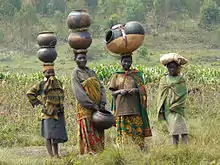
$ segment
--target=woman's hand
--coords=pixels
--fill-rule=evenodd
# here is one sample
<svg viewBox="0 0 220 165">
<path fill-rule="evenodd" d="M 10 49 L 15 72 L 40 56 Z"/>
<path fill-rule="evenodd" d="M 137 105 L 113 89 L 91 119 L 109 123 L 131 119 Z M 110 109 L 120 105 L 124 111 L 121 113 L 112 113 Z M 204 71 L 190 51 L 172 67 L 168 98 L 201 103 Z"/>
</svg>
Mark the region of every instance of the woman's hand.
<svg viewBox="0 0 220 165">
<path fill-rule="evenodd" d="M 39 105 L 43 105 L 43 103 L 39 100 L 36 102 L 31 106 L 36 107 Z"/>
<path fill-rule="evenodd" d="M 128 93 L 128 90 L 126 89 L 122 89 L 112 92 L 112 95 L 115 96 L 120 95 L 118 94 L 124 95 Z"/>
<path fill-rule="evenodd" d="M 139 89 L 137 88 L 132 88 L 128 90 L 128 94 L 133 94 L 139 92 Z"/>
<path fill-rule="evenodd" d="M 97 111 L 99 110 L 99 106 L 97 104 L 93 104 L 95 105 L 92 107 L 92 110 Z"/>
<path fill-rule="evenodd" d="M 99 110 L 105 111 L 106 109 L 105 108 L 105 104 L 103 103 L 101 103 L 99 107 Z"/>
<path fill-rule="evenodd" d="M 124 96 L 124 95 L 128 94 L 128 90 L 126 89 L 121 89 L 120 92 L 120 94 Z"/>
</svg>

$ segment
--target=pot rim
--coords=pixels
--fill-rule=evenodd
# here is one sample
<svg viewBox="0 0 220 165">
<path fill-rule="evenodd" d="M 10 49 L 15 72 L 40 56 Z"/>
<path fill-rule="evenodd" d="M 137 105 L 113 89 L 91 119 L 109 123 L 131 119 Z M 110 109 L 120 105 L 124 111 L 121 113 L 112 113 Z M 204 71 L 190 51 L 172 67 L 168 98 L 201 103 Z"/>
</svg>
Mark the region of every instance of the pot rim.
<svg viewBox="0 0 220 165">
<path fill-rule="evenodd" d="M 106 110 L 99 110 L 98 113 L 100 113 L 104 115 L 112 115 L 114 114 L 110 111 Z"/>
<path fill-rule="evenodd" d="M 40 34 L 44 34 L 49 33 L 54 34 L 54 32 L 52 31 L 42 31 L 38 33 Z"/>
<path fill-rule="evenodd" d="M 77 12 L 87 12 L 87 10 L 85 9 L 78 9 L 71 11 L 74 12 L 74 11 Z"/>
</svg>

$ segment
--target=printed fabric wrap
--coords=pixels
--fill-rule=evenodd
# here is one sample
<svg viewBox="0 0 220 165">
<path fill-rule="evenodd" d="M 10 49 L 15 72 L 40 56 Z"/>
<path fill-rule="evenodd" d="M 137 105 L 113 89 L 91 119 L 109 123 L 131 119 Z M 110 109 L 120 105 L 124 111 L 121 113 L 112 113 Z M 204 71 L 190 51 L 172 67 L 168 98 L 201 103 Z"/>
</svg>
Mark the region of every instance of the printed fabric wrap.
<svg viewBox="0 0 220 165">
<path fill-rule="evenodd" d="M 93 101 L 94 101 L 98 106 L 101 100 L 101 88 L 99 82 L 96 77 L 91 77 L 86 80 L 82 82 L 82 85 L 85 91 L 89 98 Z M 92 110 L 89 110 L 80 105 L 80 104 L 77 100 L 76 105 L 78 114 L 77 118 L 79 119 L 77 120 L 80 120 L 84 118 L 91 117 L 93 112 Z"/>
<path fill-rule="evenodd" d="M 170 78 L 167 74 L 166 76 L 162 77 L 160 81 L 158 98 L 157 101 L 157 106 L 158 116 L 159 120 L 165 120 L 167 119 L 167 115 L 171 112 L 175 112 L 180 114 L 180 115 L 184 116 L 184 112 L 185 100 L 187 94 L 187 90 L 186 86 L 185 81 L 182 76 L 179 76 L 174 79 L 175 80 L 171 82 L 170 80 L 171 76 Z"/>
<path fill-rule="evenodd" d="M 139 97 L 140 101 L 138 105 L 139 107 L 141 117 L 143 122 L 144 128 L 144 135 L 145 137 L 152 136 L 152 134 L 151 130 L 148 116 L 147 111 L 147 104 L 146 106 L 147 100 L 147 94 L 146 89 L 144 85 L 144 81 L 142 72 L 137 71 L 139 70 L 134 69 L 127 71 L 121 71 L 113 73 L 115 74 L 123 74 L 127 76 L 131 76 L 134 79 L 136 86 L 139 90 Z M 113 97 L 112 99 L 111 110 L 115 115 L 116 109 L 115 98 Z"/>
</svg>

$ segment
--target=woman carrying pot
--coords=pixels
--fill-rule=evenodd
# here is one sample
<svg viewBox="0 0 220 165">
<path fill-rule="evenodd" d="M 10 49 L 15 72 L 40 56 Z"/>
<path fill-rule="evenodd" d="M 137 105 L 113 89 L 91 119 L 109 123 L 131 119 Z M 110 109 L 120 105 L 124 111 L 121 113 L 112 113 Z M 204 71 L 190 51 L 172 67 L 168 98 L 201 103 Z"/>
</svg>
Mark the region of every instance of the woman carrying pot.
<svg viewBox="0 0 220 165">
<path fill-rule="evenodd" d="M 84 154 L 88 153 L 92 154 L 103 151 L 104 147 L 104 130 L 97 130 L 94 126 L 92 122 L 92 116 L 93 112 L 101 110 L 105 110 L 106 98 L 105 91 L 103 86 L 100 81 L 95 72 L 86 66 L 87 62 L 87 55 L 84 53 L 75 53 L 75 60 L 77 67 L 73 70 L 72 79 L 72 88 L 74 92 L 76 100 L 76 106 L 78 125 L 78 132 L 79 142 L 80 154 Z"/>
<path fill-rule="evenodd" d="M 41 125 L 41 136 L 45 137 L 46 147 L 48 152 L 51 157 L 56 156 L 54 157 L 59 157 L 58 150 L 58 143 L 63 143 L 67 141 L 68 139 L 66 130 L 65 126 L 64 109 L 63 102 L 64 104 L 64 92 L 62 82 L 55 77 L 54 67 L 54 63 L 48 63 L 43 65 L 43 71 L 45 78 L 45 79 L 39 83 L 38 83 L 28 90 L 27 95 L 28 98 L 30 102 L 33 107 L 40 105 L 42 105 L 43 106 L 41 118 L 42 118 Z M 42 97 L 42 99 L 38 99 L 38 95 Z"/>
<path fill-rule="evenodd" d="M 116 118 L 117 138 L 117 142 L 122 144 L 127 143 L 133 142 L 139 146 L 141 150 L 144 148 L 144 141 L 145 137 L 152 136 L 147 111 L 147 95 L 145 87 L 142 73 L 135 69 L 130 69 L 132 62 L 132 54 L 121 55 L 121 65 L 123 70 L 113 74 L 108 85 L 109 90 L 112 92 L 113 99 L 112 100 L 112 104 L 111 108 Z"/>
</svg>

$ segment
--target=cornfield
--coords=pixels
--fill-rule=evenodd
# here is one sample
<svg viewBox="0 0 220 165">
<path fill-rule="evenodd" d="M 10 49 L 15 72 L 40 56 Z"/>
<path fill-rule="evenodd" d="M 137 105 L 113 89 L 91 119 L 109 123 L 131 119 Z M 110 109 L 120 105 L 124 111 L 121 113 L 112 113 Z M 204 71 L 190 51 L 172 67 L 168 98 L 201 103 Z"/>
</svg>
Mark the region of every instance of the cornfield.
<svg viewBox="0 0 220 165">
<path fill-rule="evenodd" d="M 219 84 L 220 82 L 220 69 L 211 68 L 207 68 L 197 65 L 189 65 L 186 67 L 182 68 L 182 71 L 186 80 L 195 82 L 199 83 L 210 84 Z M 158 82 L 163 75 L 167 73 L 167 69 L 164 67 L 160 66 L 152 67 L 148 67 L 141 65 L 132 66 L 142 72 L 144 77 L 145 83 L 158 83 Z M 6 79 L 4 80 L 12 79 L 17 81 L 18 82 L 22 83 L 26 83 L 38 80 L 42 80 L 43 76 L 42 72 L 38 72 L 31 74 L 24 74 L 12 73 L 9 72 L 5 73 L 0 73 L 0 79 Z M 121 66 L 117 64 L 113 65 L 105 65 L 101 64 L 101 65 L 93 67 L 92 68 L 97 74 L 100 79 L 104 82 L 106 83 L 114 72 L 121 70 Z M 58 77 L 63 81 L 71 82 L 70 81 L 70 77 L 69 77 L 65 75 L 60 75 Z"/>
<path fill-rule="evenodd" d="M 66 144 L 61 145 L 61 154 L 68 154 L 58 161 L 55 159 L 47 159 L 46 154 L 46 150 L 43 139 L 39 134 L 41 118 L 40 117 L 41 108 L 37 107 L 33 108 L 26 97 L 27 90 L 43 78 L 42 72 L 38 72 L 30 74 L 6 73 L 0 73 L 0 122 L 2 123 L 0 126 L 0 164 L 46 164 L 50 165 L 71 164 L 86 164 L 84 165 L 96 164 L 100 165 L 105 164 L 129 164 L 127 165 L 139 164 L 219 164 L 220 160 L 219 145 L 220 147 L 220 132 L 218 131 L 220 127 L 219 95 L 220 91 L 219 85 L 220 70 L 191 65 L 186 66 L 182 71 L 187 81 L 187 86 L 191 89 L 196 89 L 188 95 L 186 102 L 186 118 L 189 125 L 190 132 L 189 137 L 189 145 L 186 147 L 181 145 L 175 149 L 170 144 L 170 138 L 167 132 L 158 121 L 156 107 L 156 100 L 158 92 L 158 84 L 159 80 L 168 70 L 164 67 L 148 67 L 141 65 L 132 66 L 143 72 L 148 95 L 148 113 L 153 133 L 153 137 L 146 139 L 147 151 L 140 152 L 133 144 L 126 145 L 120 148 L 115 144 L 116 136 L 115 126 L 105 132 L 106 148 L 104 152 L 94 157 L 92 156 L 79 157 L 77 147 L 78 142 L 77 137 L 77 116 L 75 100 L 70 84 L 71 76 L 64 72 L 62 74 L 57 70 L 57 77 L 64 82 L 65 100 L 64 102 L 66 127 L 69 139 Z M 99 65 L 92 68 L 106 85 L 109 80 L 111 74 L 121 69 L 120 65 Z M 109 110 L 112 98 L 110 91 L 106 89 L 107 103 L 106 108 Z"/>
</svg>

